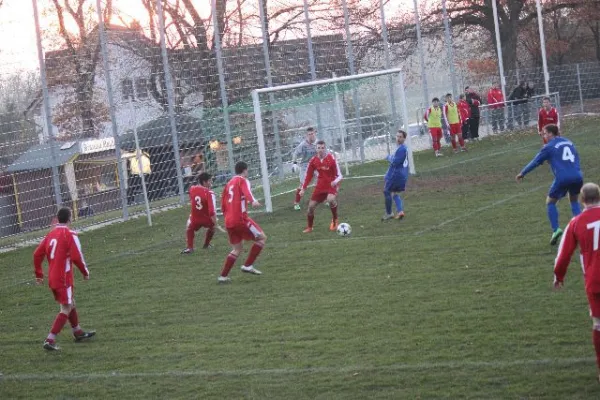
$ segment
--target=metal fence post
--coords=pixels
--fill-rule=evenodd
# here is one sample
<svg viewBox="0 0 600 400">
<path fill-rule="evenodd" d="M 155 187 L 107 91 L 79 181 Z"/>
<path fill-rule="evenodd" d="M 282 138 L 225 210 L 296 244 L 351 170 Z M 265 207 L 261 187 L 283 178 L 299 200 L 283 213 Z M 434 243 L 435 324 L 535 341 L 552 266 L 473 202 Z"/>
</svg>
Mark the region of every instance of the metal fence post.
<svg viewBox="0 0 600 400">
<path fill-rule="evenodd" d="M 580 67 L 578 62 L 576 65 L 577 80 L 579 93 L 580 107 L 580 112 L 584 114 L 584 107 L 583 96 L 581 80 Z"/>
<path fill-rule="evenodd" d="M 46 70 L 46 66 L 42 47 L 41 34 L 37 4 L 37 0 L 32 0 L 34 14 L 36 35 L 36 40 L 38 56 L 38 60 L 40 68 L 40 76 L 42 88 L 43 106 L 44 108 L 46 128 L 48 131 L 52 162 L 52 178 L 55 201 L 57 208 L 62 207 L 62 200 L 59 175 L 58 171 L 55 145 L 56 141 L 52 125 L 52 119 L 50 106 Z"/>
<path fill-rule="evenodd" d="M 458 95 L 458 91 L 456 77 L 456 73 L 454 61 L 453 47 L 452 38 L 451 34 L 450 29 L 449 19 L 446 6 L 446 0 L 442 0 L 443 19 L 445 31 L 445 38 L 447 50 L 447 56 L 449 64 L 450 73 L 453 95 L 454 98 Z"/>
<path fill-rule="evenodd" d="M 388 32 L 386 23 L 386 19 L 384 7 L 384 0 L 379 0 L 380 8 L 382 31 L 382 35 L 384 48 L 385 62 L 385 69 L 391 69 L 391 62 L 389 44 Z M 394 126 L 393 132 L 399 130 L 400 122 L 397 113 L 396 102 L 393 83 L 393 75 L 388 75 L 388 86 L 390 102 L 392 110 L 392 115 Z M 392 132 L 388 132 L 387 148 L 388 154 L 391 154 L 390 141 L 393 136 Z"/>
<path fill-rule="evenodd" d="M 422 85 L 424 100 L 423 106 L 426 108 L 428 105 L 430 100 L 429 99 L 428 87 L 426 71 L 424 54 L 423 43 L 422 39 L 421 32 L 420 18 L 418 10 L 418 0 L 414 0 L 414 12 L 416 29 L 417 37 L 417 43 L 419 55 L 421 72 Z"/>
<path fill-rule="evenodd" d="M 311 75 L 311 79 L 314 81 L 317 80 L 316 67 L 313 44 L 312 37 L 311 27 L 311 23 L 309 15 L 308 0 L 303 0 L 303 4 L 307 36 L 308 52 Z M 317 119 L 317 131 L 319 132 L 322 128 L 322 119 L 320 105 L 318 102 L 315 106 L 316 115 Z M 313 93 L 317 93 L 317 89 L 313 89 Z"/>
<path fill-rule="evenodd" d="M 176 169 L 179 194 L 181 205 L 186 202 L 184 190 L 179 147 L 177 128 L 175 120 L 175 106 L 174 91 L 167 53 L 165 35 L 165 24 L 161 0 L 156 0 L 158 15 L 160 40 L 162 60 L 165 78 L 165 82 L 167 91 L 168 111 L 172 136 L 172 143 Z"/>
</svg>

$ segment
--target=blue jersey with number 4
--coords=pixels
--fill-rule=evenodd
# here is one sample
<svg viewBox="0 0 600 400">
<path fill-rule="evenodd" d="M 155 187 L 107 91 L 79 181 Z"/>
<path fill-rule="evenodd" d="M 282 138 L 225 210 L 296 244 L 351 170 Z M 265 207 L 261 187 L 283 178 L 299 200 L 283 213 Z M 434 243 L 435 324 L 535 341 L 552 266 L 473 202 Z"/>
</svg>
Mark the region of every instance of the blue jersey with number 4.
<svg viewBox="0 0 600 400">
<path fill-rule="evenodd" d="M 546 144 L 536 156 L 521 172 L 523 176 L 530 172 L 538 166 L 542 164 L 546 161 L 550 163 L 552 171 L 557 182 L 574 182 L 584 179 L 580 167 L 580 161 L 578 153 L 573 143 L 569 140 L 562 137 L 556 137 Z"/>
<path fill-rule="evenodd" d="M 385 181 L 401 182 L 405 182 L 408 178 L 408 166 L 407 147 L 404 145 L 400 145 L 393 156 L 391 155 L 386 158 L 390 163 L 389 168 L 385 176 Z"/>
</svg>

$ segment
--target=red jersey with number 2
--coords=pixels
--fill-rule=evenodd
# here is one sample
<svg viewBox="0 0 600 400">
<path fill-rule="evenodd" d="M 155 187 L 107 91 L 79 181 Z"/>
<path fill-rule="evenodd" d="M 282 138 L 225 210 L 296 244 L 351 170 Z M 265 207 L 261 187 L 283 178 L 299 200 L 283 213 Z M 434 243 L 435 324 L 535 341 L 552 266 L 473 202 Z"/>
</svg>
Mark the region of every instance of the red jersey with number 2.
<svg viewBox="0 0 600 400">
<path fill-rule="evenodd" d="M 191 205 L 191 221 L 205 221 L 209 220 L 216 215 L 216 199 L 215 194 L 212 190 L 200 185 L 194 185 L 189 189 L 189 194 Z"/>
<path fill-rule="evenodd" d="M 579 216 L 572 219 L 565 229 L 559 248 L 554 270 L 556 280 L 562 282 L 565 276 L 572 256 L 578 245 L 580 249 L 582 268 L 584 273 L 586 293 L 600 293 L 600 206 L 586 208 Z"/>
<path fill-rule="evenodd" d="M 223 192 L 221 206 L 224 216 L 226 228 L 232 228 L 245 223 L 249 219 L 247 211 L 248 205 L 256 201 L 251 191 L 251 186 L 249 181 L 245 178 L 239 175 L 232 178 L 225 187 Z"/>
<path fill-rule="evenodd" d="M 342 174 L 336 159 L 331 153 L 327 153 L 323 159 L 322 159 L 317 155 L 312 158 L 309 162 L 304 183 L 303 184 L 303 189 L 306 189 L 312 180 L 316 170 L 318 173 L 317 182 L 315 190 L 315 193 L 326 192 L 330 192 L 333 188 L 336 192 L 340 181 L 343 179 Z"/>
</svg>

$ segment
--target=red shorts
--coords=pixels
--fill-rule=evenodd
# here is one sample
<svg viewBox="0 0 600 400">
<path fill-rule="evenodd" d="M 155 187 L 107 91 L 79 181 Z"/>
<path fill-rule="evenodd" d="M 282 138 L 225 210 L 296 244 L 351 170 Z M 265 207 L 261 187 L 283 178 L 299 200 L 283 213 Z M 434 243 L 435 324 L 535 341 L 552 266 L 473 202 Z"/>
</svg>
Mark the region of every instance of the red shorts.
<svg viewBox="0 0 600 400">
<path fill-rule="evenodd" d="M 431 136 L 434 140 L 437 139 L 441 140 L 443 136 L 442 128 L 429 128 Z"/>
<path fill-rule="evenodd" d="M 596 318 L 600 318 L 600 293 L 588 293 L 586 292 L 588 299 L 589 306 L 590 308 L 591 316 Z"/>
<path fill-rule="evenodd" d="M 339 185 L 335 186 L 337 187 L 331 187 L 328 189 L 324 190 L 320 189 L 320 190 L 315 189 L 312 194 L 310 200 L 318 203 L 322 203 L 326 201 L 329 194 L 337 196 L 339 187 Z"/>
<path fill-rule="evenodd" d="M 69 304 L 73 304 L 73 288 L 71 285 L 70 287 L 66 287 L 55 289 L 51 289 L 53 293 L 55 299 L 57 303 L 64 305 Z"/>
<path fill-rule="evenodd" d="M 244 224 L 238 225 L 232 228 L 227 228 L 227 232 L 229 237 L 229 241 L 231 245 L 235 245 L 240 243 L 244 240 L 249 241 L 255 241 L 259 235 L 263 234 L 263 230 L 261 228 L 256 222 L 249 218 Z"/>
<path fill-rule="evenodd" d="M 209 228 L 209 229 L 214 227 L 214 222 L 210 219 L 199 219 L 195 220 L 190 218 L 188 218 L 187 225 L 187 229 L 191 229 L 195 231 L 197 231 L 201 228 Z"/>
<path fill-rule="evenodd" d="M 455 123 L 457 124 L 450 124 L 449 126 L 449 130 L 451 135 L 457 135 L 462 134 L 462 128 L 460 123 Z"/>
</svg>

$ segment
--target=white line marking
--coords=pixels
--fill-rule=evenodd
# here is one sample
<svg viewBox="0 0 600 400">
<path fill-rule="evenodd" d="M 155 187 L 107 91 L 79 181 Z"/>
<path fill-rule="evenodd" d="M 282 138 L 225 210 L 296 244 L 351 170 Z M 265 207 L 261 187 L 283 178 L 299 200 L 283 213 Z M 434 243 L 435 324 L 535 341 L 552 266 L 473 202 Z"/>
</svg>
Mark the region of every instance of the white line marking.
<svg viewBox="0 0 600 400">
<path fill-rule="evenodd" d="M 400 363 L 378 366 L 366 366 L 362 365 L 335 367 L 278 368 L 268 369 L 228 370 L 195 370 L 140 372 L 117 372 L 79 373 L 71 374 L 67 373 L 29 374 L 0 374 L 0 380 L 11 381 L 45 381 L 100 380 L 120 378 L 128 379 L 132 378 L 195 377 L 202 377 L 221 376 L 230 377 L 270 375 L 338 374 L 401 371 L 411 371 L 464 368 L 468 369 L 477 368 L 488 368 L 493 369 L 526 366 L 571 366 L 577 364 L 592 364 L 596 359 L 588 357 L 584 358 L 536 359 L 497 361 L 457 361 L 413 363 Z"/>
</svg>

